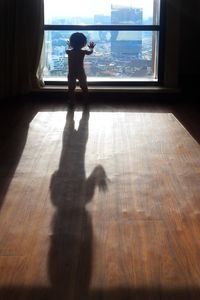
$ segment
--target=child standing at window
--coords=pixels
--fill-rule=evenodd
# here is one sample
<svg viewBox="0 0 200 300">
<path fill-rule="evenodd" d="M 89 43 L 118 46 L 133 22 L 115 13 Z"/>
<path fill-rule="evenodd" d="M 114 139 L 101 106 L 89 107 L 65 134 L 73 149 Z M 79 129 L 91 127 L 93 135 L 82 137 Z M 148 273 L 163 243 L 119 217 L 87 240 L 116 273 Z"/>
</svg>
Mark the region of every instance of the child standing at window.
<svg viewBox="0 0 200 300">
<path fill-rule="evenodd" d="M 82 33 L 76 32 L 71 35 L 68 44 L 68 48 L 66 52 L 68 56 L 68 86 L 69 98 L 69 102 L 72 103 L 74 98 L 74 93 L 76 86 L 76 79 L 78 79 L 79 83 L 80 86 L 84 94 L 85 99 L 86 98 L 88 93 L 87 80 L 87 79 L 84 68 L 84 59 L 85 55 L 89 55 L 93 53 L 93 50 L 95 46 L 94 42 L 90 42 L 88 45 L 89 50 L 85 50 L 81 48 L 84 48 L 87 44 L 87 40 L 86 36 Z"/>
</svg>

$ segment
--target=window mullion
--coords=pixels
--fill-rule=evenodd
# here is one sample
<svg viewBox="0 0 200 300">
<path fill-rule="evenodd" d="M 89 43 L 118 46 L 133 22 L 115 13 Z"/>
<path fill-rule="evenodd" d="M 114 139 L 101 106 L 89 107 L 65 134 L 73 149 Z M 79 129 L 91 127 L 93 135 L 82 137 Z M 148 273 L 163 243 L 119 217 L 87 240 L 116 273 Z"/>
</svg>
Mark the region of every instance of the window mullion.
<svg viewBox="0 0 200 300">
<path fill-rule="evenodd" d="M 57 30 L 61 31 L 68 30 L 80 30 L 82 31 L 87 30 L 91 30 L 112 31 L 116 30 L 123 31 L 158 31 L 160 30 L 160 26 L 158 25 L 45 25 L 44 28 L 44 30 Z"/>
</svg>

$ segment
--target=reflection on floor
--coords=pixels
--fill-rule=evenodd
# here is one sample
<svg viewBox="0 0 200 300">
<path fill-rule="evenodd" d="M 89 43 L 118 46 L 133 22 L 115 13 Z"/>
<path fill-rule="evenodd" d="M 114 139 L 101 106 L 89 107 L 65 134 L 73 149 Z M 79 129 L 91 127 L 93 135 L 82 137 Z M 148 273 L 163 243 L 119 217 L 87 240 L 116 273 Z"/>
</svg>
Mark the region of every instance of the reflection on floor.
<svg viewBox="0 0 200 300">
<path fill-rule="evenodd" d="M 1 212 L 0 225 L 0 277 L 1 281 L 0 300 L 30 300 L 34 299 L 53 300 L 92 300 L 103 299 L 107 300 L 142 299 L 192 299 L 196 300 L 200 298 L 200 241 L 199 237 L 200 219 L 200 148 L 197 138 L 189 133 L 183 121 L 184 114 L 172 109 L 156 105 L 150 108 L 131 105 L 127 107 L 105 106 L 78 107 L 68 109 L 66 105 L 42 106 L 25 104 L 16 111 L 8 109 L 4 111 L 0 139 L 1 146 L 0 193 Z M 194 129 L 194 124 L 189 127 Z"/>
</svg>

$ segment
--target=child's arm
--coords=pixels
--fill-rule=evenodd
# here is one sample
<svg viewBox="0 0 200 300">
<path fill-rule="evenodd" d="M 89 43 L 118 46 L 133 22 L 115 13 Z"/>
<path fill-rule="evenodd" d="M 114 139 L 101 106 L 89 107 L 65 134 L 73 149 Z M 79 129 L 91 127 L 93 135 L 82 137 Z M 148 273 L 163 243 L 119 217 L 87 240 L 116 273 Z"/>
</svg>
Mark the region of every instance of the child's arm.
<svg viewBox="0 0 200 300">
<path fill-rule="evenodd" d="M 88 45 L 89 50 L 85 50 L 85 54 L 88 55 L 92 54 L 93 52 L 93 50 L 96 45 L 94 42 L 90 42 Z"/>
<path fill-rule="evenodd" d="M 65 52 L 67 53 L 65 54 L 69 54 L 69 52 L 71 48 L 69 40 L 67 42 L 68 50 L 67 48 Z"/>
</svg>

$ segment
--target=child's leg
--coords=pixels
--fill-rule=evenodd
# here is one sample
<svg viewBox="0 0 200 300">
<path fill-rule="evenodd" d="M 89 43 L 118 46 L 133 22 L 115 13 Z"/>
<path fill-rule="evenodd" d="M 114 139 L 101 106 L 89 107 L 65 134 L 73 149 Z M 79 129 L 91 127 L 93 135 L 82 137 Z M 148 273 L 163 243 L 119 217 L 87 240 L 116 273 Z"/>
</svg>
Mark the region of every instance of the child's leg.
<svg viewBox="0 0 200 300">
<path fill-rule="evenodd" d="M 86 76 L 87 75 L 83 74 L 77 79 L 79 79 L 79 83 L 81 88 L 83 92 L 84 102 L 87 103 L 88 101 L 88 89 Z"/>
<path fill-rule="evenodd" d="M 68 89 L 69 101 L 70 103 L 74 102 L 75 96 L 76 81 L 76 77 L 71 75 L 68 75 Z"/>
</svg>

